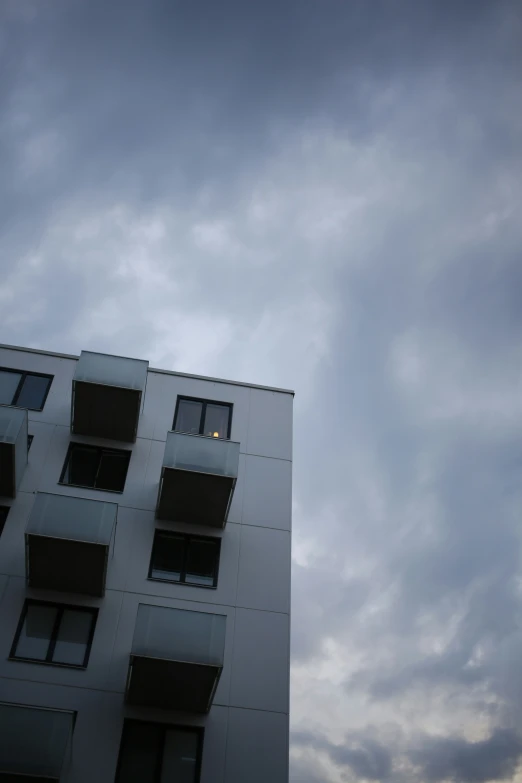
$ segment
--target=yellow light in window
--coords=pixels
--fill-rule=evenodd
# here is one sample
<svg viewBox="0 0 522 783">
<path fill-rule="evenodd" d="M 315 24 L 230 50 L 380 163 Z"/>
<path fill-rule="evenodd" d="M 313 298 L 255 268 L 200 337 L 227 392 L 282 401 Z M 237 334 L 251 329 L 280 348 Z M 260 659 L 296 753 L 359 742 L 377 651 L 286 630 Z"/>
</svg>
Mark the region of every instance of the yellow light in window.
<svg viewBox="0 0 522 783">
<path fill-rule="evenodd" d="M 219 437 L 219 433 L 218 432 L 214 432 L 213 435 L 215 437 Z"/>
</svg>

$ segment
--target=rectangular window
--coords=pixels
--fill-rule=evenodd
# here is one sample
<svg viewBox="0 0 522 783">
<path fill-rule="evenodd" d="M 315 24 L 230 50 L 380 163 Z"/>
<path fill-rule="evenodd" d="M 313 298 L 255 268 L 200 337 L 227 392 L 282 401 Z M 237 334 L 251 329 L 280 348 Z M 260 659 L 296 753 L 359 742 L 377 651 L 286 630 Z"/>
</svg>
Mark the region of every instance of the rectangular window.
<svg viewBox="0 0 522 783">
<path fill-rule="evenodd" d="M 80 668 L 86 668 L 93 637 L 97 614 L 97 609 L 26 600 L 10 655 L 11 659 L 58 664 Z"/>
<path fill-rule="evenodd" d="M 7 518 L 9 511 L 9 507 L 7 506 L 0 506 L 0 535 L 2 534 Z"/>
<path fill-rule="evenodd" d="M 157 530 L 155 535 L 148 578 L 196 586 L 209 587 L 217 587 L 220 547 L 221 539 L 186 535 Z"/>
<path fill-rule="evenodd" d="M 0 368 L 0 404 L 9 405 L 38 411 L 42 410 L 52 382 L 53 376 L 4 368 Z"/>
<path fill-rule="evenodd" d="M 232 412 L 232 404 L 184 397 L 178 397 L 173 427 L 174 430 L 187 433 L 212 437 L 230 439 Z"/>
<path fill-rule="evenodd" d="M 114 492 L 123 492 L 131 453 L 130 451 L 105 448 L 71 442 L 59 483 Z"/>
<path fill-rule="evenodd" d="M 200 779 L 201 758 L 203 734 L 202 729 L 150 723 L 133 720 L 125 720 L 122 734 L 116 779 L 116 783 L 198 783 Z"/>
</svg>

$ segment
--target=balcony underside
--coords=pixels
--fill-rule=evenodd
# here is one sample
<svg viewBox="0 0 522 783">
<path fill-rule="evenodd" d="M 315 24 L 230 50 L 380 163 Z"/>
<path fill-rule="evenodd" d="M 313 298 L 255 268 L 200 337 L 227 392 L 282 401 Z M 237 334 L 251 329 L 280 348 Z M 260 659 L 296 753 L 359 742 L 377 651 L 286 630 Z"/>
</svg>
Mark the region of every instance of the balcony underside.
<svg viewBox="0 0 522 783">
<path fill-rule="evenodd" d="M 27 570 L 29 587 L 99 596 L 104 596 L 108 554 L 108 546 L 100 544 L 29 534 L 27 534 Z"/>
<path fill-rule="evenodd" d="M 155 707 L 165 709 L 199 713 L 207 713 L 211 705 L 221 672 L 221 667 L 204 664 L 181 662 L 142 656 L 132 656 L 126 697 L 128 702 L 135 705 Z"/>
<path fill-rule="evenodd" d="M 231 477 L 180 469 L 164 468 L 160 493 L 156 515 L 158 519 L 205 525 L 222 529 L 226 522 L 235 484 L 235 479 Z"/>
<path fill-rule="evenodd" d="M 16 498 L 15 473 L 15 447 L 13 443 L 0 443 L 0 497 Z"/>
<path fill-rule="evenodd" d="M 74 434 L 128 442 L 135 442 L 141 402 L 141 391 L 120 387 L 77 381 L 75 381 L 73 390 L 74 400 L 72 430 Z"/>
</svg>

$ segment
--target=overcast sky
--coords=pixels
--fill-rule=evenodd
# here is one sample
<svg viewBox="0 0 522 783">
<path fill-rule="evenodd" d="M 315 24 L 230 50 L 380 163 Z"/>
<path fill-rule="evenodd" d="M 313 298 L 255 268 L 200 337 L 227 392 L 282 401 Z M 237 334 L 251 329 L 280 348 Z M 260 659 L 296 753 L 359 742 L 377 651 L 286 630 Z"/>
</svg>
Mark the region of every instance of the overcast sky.
<svg viewBox="0 0 522 783">
<path fill-rule="evenodd" d="M 152 366 L 296 389 L 295 427 L 292 731 L 292 783 L 353 783 L 364 780 L 409 783 L 522 781 L 522 746 L 522 4 L 514 0 L 0 0 L 0 341 L 77 354 L 83 348 L 147 358 Z"/>
</svg>

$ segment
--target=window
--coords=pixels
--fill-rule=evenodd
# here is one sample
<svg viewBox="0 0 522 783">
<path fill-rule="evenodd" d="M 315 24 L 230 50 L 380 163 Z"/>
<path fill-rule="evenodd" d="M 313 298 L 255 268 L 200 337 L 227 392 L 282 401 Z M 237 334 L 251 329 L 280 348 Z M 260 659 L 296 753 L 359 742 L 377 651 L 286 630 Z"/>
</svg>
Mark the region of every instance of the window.
<svg viewBox="0 0 522 783">
<path fill-rule="evenodd" d="M 232 411 L 232 404 L 215 402 L 184 397 L 178 397 L 173 428 L 174 430 L 193 434 L 219 438 L 230 438 Z"/>
<path fill-rule="evenodd" d="M 27 446 L 28 452 L 31 447 L 33 441 L 34 435 L 30 434 L 29 434 L 27 438 Z"/>
<path fill-rule="evenodd" d="M 7 518 L 9 511 L 9 507 L 7 506 L 0 506 L 0 535 L 2 534 Z"/>
<path fill-rule="evenodd" d="M 56 604 L 27 600 L 25 604 L 11 651 L 10 658 L 28 661 L 41 662 L 84 668 L 87 666 L 97 615 L 97 609 Z"/>
<path fill-rule="evenodd" d="M 157 530 L 155 535 L 149 572 L 149 578 L 195 586 L 216 587 L 217 583 L 220 547 L 221 541 L 217 538 L 183 535 Z"/>
<path fill-rule="evenodd" d="M 116 783 L 197 783 L 200 779 L 201 756 L 203 733 L 201 729 L 149 723 L 133 720 L 125 720 L 122 734 L 116 779 Z"/>
<path fill-rule="evenodd" d="M 76 443 L 71 443 L 68 452 L 60 480 L 60 483 L 109 491 L 123 492 L 131 453 L 130 451 L 112 449 Z"/>
<path fill-rule="evenodd" d="M 9 405 L 38 411 L 42 410 L 52 381 L 53 376 L 3 368 L 0 368 L 0 404 Z"/>
</svg>

